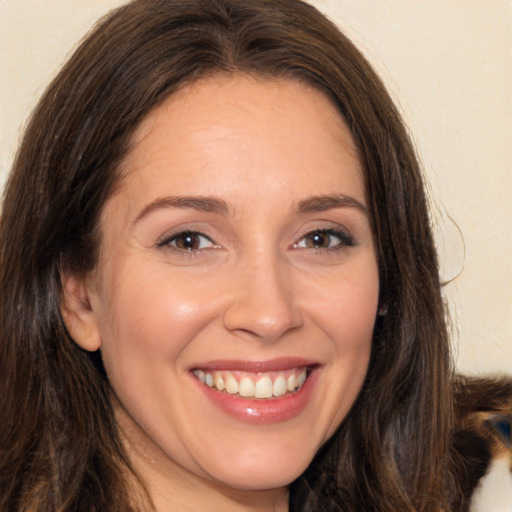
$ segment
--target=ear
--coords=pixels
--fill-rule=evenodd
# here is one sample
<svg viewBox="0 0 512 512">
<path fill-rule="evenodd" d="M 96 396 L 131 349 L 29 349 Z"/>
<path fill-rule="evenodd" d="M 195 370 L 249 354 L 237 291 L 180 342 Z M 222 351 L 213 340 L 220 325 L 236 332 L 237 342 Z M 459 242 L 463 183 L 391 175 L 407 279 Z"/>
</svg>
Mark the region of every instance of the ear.
<svg viewBox="0 0 512 512">
<path fill-rule="evenodd" d="M 95 351 L 99 349 L 101 345 L 101 339 L 100 332 L 96 316 L 91 306 L 90 295 L 90 286 L 85 278 L 63 274 L 63 296 L 61 302 L 61 313 L 66 327 L 71 337 L 79 346 L 88 351 Z"/>
</svg>

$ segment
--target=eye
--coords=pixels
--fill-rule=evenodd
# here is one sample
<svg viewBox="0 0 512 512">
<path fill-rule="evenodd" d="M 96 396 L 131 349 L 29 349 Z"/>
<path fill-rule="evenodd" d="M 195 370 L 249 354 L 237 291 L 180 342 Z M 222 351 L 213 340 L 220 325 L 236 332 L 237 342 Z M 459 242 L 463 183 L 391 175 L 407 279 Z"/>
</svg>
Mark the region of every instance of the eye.
<svg viewBox="0 0 512 512">
<path fill-rule="evenodd" d="M 318 249 L 326 249 L 333 250 L 340 249 L 346 246 L 353 246 L 354 244 L 352 237 L 346 233 L 338 230 L 328 229 L 323 229 L 321 230 L 315 230 L 305 235 L 299 242 L 294 245 L 295 248 Z"/>
<path fill-rule="evenodd" d="M 191 252 L 212 247 L 214 247 L 214 242 L 207 236 L 201 233 L 192 231 L 185 231 L 176 233 L 165 237 L 157 243 L 158 247 L 170 247 L 182 251 Z"/>
</svg>

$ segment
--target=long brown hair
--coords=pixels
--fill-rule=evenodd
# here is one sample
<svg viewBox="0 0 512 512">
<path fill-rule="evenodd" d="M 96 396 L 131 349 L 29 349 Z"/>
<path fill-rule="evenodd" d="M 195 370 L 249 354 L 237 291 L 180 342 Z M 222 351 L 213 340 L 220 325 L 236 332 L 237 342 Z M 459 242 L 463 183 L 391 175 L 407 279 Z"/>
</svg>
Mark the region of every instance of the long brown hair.
<svg viewBox="0 0 512 512">
<path fill-rule="evenodd" d="M 83 352 L 67 334 L 60 313 L 62 269 L 84 276 L 95 267 L 99 243 L 98 219 L 104 203 L 119 182 L 119 164 L 128 153 L 131 134 L 145 116 L 176 90 L 199 78 L 214 73 L 245 73 L 262 77 L 297 79 L 315 86 L 335 102 L 359 149 L 378 254 L 381 296 L 369 371 L 362 392 L 339 430 L 291 488 L 290 509 L 304 511 L 439 511 L 448 509 L 451 420 L 451 374 L 448 341 L 435 252 L 421 173 L 411 144 L 398 113 L 379 78 L 349 39 L 313 7 L 298 0 L 138 0 L 109 14 L 85 40 L 46 91 L 30 121 L 6 186 L 0 230 L 0 328 L 1 336 L 0 509 L 12 511 L 127 511 L 133 504 L 126 478 L 129 462 L 122 449 L 109 398 L 109 384 L 101 365 L 101 355 Z"/>
</svg>

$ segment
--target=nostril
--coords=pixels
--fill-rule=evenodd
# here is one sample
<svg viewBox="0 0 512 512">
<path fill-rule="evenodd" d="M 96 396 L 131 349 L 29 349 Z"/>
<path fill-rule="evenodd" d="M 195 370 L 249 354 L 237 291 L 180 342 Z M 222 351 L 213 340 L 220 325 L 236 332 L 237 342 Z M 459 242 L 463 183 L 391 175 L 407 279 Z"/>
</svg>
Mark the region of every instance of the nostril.
<svg viewBox="0 0 512 512">
<path fill-rule="evenodd" d="M 226 329 L 247 336 L 257 337 L 267 341 L 273 341 L 279 338 L 291 329 L 295 329 L 302 325 L 302 316 L 297 306 L 291 277 L 274 256 L 270 256 L 270 250 L 266 256 L 261 254 L 253 255 L 251 263 L 239 268 L 236 276 L 232 276 L 233 283 L 231 302 L 224 315 L 224 322 Z"/>
<path fill-rule="evenodd" d="M 297 328 L 302 325 L 302 317 L 299 311 L 293 304 L 289 302 L 278 305 L 267 302 L 257 304 L 252 301 L 245 302 L 239 301 L 227 309 L 224 315 L 224 324 L 226 328 L 231 331 L 237 331 L 243 334 L 258 337 L 269 341 L 273 341 L 279 338 L 289 331 Z"/>
</svg>

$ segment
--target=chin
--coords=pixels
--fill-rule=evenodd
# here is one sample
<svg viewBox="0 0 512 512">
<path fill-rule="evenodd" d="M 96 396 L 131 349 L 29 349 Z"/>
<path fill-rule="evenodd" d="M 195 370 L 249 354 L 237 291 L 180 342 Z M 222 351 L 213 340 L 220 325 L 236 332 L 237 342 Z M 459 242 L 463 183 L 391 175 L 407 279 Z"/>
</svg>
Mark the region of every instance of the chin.
<svg viewBox="0 0 512 512">
<path fill-rule="evenodd" d="M 239 457 L 235 456 L 221 464 L 217 464 L 207 470 L 212 479 L 222 482 L 225 486 L 235 489 L 251 491 L 278 489 L 289 486 L 295 480 L 306 470 L 314 456 L 315 450 L 304 451 L 304 446 L 299 446 L 292 452 L 286 453 L 278 447 L 269 447 L 268 451 L 261 450 L 256 454 L 244 454 Z"/>
</svg>

